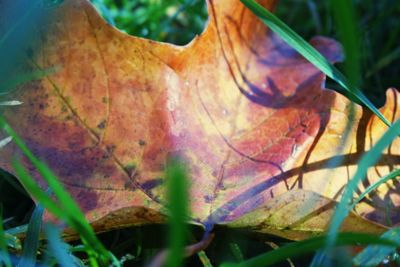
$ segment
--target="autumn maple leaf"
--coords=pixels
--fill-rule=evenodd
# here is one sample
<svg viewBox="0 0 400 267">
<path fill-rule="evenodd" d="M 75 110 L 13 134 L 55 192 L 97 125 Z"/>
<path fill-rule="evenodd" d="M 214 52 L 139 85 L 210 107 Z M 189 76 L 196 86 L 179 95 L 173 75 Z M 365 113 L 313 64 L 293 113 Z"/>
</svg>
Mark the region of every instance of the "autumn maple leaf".
<svg viewBox="0 0 400 267">
<path fill-rule="evenodd" d="M 4 109 L 3 113 L 10 124 L 23 138 L 31 150 L 51 167 L 82 209 L 97 232 L 130 225 L 165 222 L 165 186 L 163 173 L 167 157 L 179 156 L 188 165 L 190 178 L 191 222 L 211 229 L 214 224 L 226 224 L 233 227 L 244 227 L 297 240 L 325 231 L 342 190 L 355 171 L 358 158 L 373 145 L 387 127 L 358 106 L 350 116 L 351 102 L 338 93 L 324 88 L 325 76 L 269 30 L 237 0 L 208 1 L 209 21 L 203 33 L 186 46 L 177 46 L 129 36 L 108 25 L 88 2 L 83 0 L 67 0 L 53 9 L 52 23 L 37 26 L 38 46 L 29 60 L 30 69 L 43 69 L 58 66 L 59 71 L 42 79 L 28 83 L 14 92 L 12 97 L 23 102 L 21 106 Z M 352 213 L 343 224 L 343 231 L 380 232 L 385 228 L 369 220 L 384 224 L 387 215 L 394 224 L 400 221 L 398 183 L 381 186 L 376 194 L 356 207 L 358 214 Z M 380 163 L 371 169 L 361 189 L 376 180 L 397 165 L 400 146 L 397 141 L 386 151 Z M 332 62 L 343 59 L 340 46 L 331 39 L 317 37 L 310 42 Z M 393 89 L 388 92 L 386 105 L 381 111 L 394 121 L 397 117 L 398 93 Z M 0 150 L 0 167 L 13 173 L 10 162 L 11 155 L 21 154 L 14 144 Z M 44 188 L 44 182 L 25 159 L 25 164 Z M 383 200 L 390 200 L 395 208 L 385 214 Z M 333 167 L 328 164 L 337 156 L 343 156 L 341 163 Z M 276 1 L 260 1 L 267 9 L 273 9 Z M 343 142 L 342 137 L 346 133 L 349 141 Z M 353 125 L 347 132 L 346 125 Z"/>
</svg>

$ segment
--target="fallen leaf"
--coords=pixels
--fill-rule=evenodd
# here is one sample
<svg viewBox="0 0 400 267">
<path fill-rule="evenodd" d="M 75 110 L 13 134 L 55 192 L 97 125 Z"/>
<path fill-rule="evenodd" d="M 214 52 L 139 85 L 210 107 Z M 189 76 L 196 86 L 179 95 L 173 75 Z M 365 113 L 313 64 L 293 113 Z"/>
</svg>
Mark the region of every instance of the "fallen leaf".
<svg viewBox="0 0 400 267">
<path fill-rule="evenodd" d="M 178 156 L 188 165 L 191 178 L 191 222 L 199 224 L 210 230 L 214 224 L 225 224 L 235 227 L 245 227 L 294 239 L 299 239 L 326 231 L 336 201 L 340 200 L 340 193 L 355 171 L 358 158 L 373 145 L 386 128 L 379 120 L 354 105 L 354 116 L 349 115 L 351 103 L 342 95 L 324 88 L 325 76 L 272 33 L 237 0 L 208 1 L 209 22 L 203 33 L 186 46 L 177 46 L 129 36 L 108 25 L 88 2 L 83 0 L 67 0 L 53 9 L 53 20 L 44 31 L 38 26 L 40 49 L 36 49 L 31 59 L 31 69 L 59 66 L 58 72 L 19 88 L 11 97 L 23 102 L 21 106 L 3 108 L 3 114 L 36 155 L 48 163 L 78 203 L 97 232 L 130 225 L 165 222 L 165 205 L 163 173 L 167 157 Z M 371 200 L 359 204 L 356 208 L 359 215 L 351 214 L 344 223 L 343 231 L 382 232 L 385 228 L 370 221 L 381 223 L 400 221 L 398 183 L 392 182 L 381 187 Z M 397 139 L 376 167 L 371 168 L 367 182 L 360 186 L 360 190 L 397 166 L 400 146 Z M 342 59 L 340 46 L 333 40 L 317 36 L 310 42 L 332 62 Z M 399 117 L 397 92 L 393 89 L 388 92 L 386 105 L 381 111 L 392 121 Z M 0 167 L 12 173 L 9 159 L 20 151 L 11 144 L 0 150 Z M 342 155 L 343 160 L 338 167 L 328 167 L 331 160 Z M 341 142 L 347 123 L 351 123 L 348 142 Z M 25 159 L 25 164 L 43 187 L 43 182 Z M 270 10 L 276 1 L 259 1 Z"/>
</svg>

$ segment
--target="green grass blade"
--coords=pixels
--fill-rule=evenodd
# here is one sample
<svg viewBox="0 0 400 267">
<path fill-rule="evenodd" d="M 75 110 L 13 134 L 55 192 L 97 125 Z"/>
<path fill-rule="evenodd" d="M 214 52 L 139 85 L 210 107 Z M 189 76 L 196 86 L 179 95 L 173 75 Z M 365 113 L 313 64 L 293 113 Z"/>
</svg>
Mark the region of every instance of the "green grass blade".
<svg viewBox="0 0 400 267">
<path fill-rule="evenodd" d="M 380 157 L 382 152 L 400 133 L 400 120 L 397 120 L 389 129 L 369 151 L 365 153 L 359 162 L 357 170 L 353 178 L 350 180 L 345 189 L 341 199 L 333 216 L 330 227 L 328 233 L 328 240 L 327 247 L 332 246 L 335 241 L 336 236 L 339 230 L 342 223 L 347 216 L 351 209 L 350 203 L 354 192 L 357 188 L 360 182 L 364 180 L 367 174 L 368 168 L 376 163 Z"/>
<path fill-rule="evenodd" d="M 39 203 L 35 208 L 29 222 L 25 241 L 24 242 L 23 251 L 20 262 L 18 263 L 17 267 L 34 267 L 36 262 L 36 258 L 37 252 L 39 245 L 40 233 L 42 225 L 42 220 L 44 209 Z"/>
<path fill-rule="evenodd" d="M 3 264 L 7 267 L 12 267 L 11 262 L 7 248 L 7 241 L 4 230 L 3 225 L 2 212 L 2 208 L 0 205 L 0 266 L 4 265 Z"/>
<path fill-rule="evenodd" d="M 24 185 L 31 193 L 35 198 L 43 204 L 43 206 L 58 217 L 63 219 L 80 234 L 83 242 L 88 248 L 88 254 L 91 259 L 99 257 L 100 261 L 106 262 L 110 260 L 114 261 L 114 258 L 109 251 L 107 251 L 95 235 L 93 230 L 85 218 L 78 205 L 64 188 L 50 169 L 45 164 L 35 157 L 32 153 L 19 137 L 4 120 L 4 119 L 0 117 L 0 127 L 13 138 L 14 142 L 35 167 L 46 182 L 58 200 L 57 205 L 52 199 L 48 197 L 24 169 L 20 163 L 14 161 L 14 167 L 21 180 Z"/>
<path fill-rule="evenodd" d="M 31 162 L 42 176 L 43 178 L 48 184 L 51 189 L 60 201 L 60 202 L 64 204 L 64 207 L 69 214 L 74 214 L 74 217 L 80 221 L 85 221 L 84 216 L 80 211 L 79 207 L 68 193 L 66 192 L 61 184 L 53 173 L 45 164 L 35 157 L 25 144 L 23 142 L 4 120 L 3 118 L 0 118 L 0 126 L 13 138 L 14 142 L 21 150 L 24 154 Z"/>
<path fill-rule="evenodd" d="M 323 56 L 314 48 L 282 21 L 273 14 L 253 0 L 241 0 L 241 2 L 263 21 L 271 30 L 275 32 L 286 42 L 309 61 L 320 70 L 339 84 L 345 89 L 349 96 L 356 99 L 367 107 L 387 125 L 390 126 L 390 123 L 362 92 L 350 82 L 347 79 L 342 73 L 338 70 Z"/>
<path fill-rule="evenodd" d="M 360 81 L 361 76 L 360 61 L 360 47 L 359 34 L 357 30 L 356 23 L 356 13 L 353 6 L 352 2 L 347 0 L 330 0 L 330 8 L 333 12 L 335 20 L 339 35 L 339 38 L 343 46 L 345 54 L 344 69 L 346 75 L 349 79 L 350 83 L 354 85 L 358 85 Z"/>
<path fill-rule="evenodd" d="M 345 0 L 330 0 L 329 3 L 330 10 L 333 12 L 336 26 L 338 33 L 340 42 L 342 43 L 345 55 L 344 67 L 344 71 L 349 80 L 350 85 L 356 86 L 360 85 L 361 71 L 359 34 L 356 28 L 356 14 L 351 1 Z M 315 255 L 310 267 L 323 266 L 332 265 L 331 260 L 326 257 L 326 251 L 322 250 Z M 353 120 L 349 120 L 346 125 L 346 130 L 344 136 L 348 137 L 348 136 L 351 131 Z M 354 117 L 354 110 L 353 103 L 352 103 L 350 116 Z M 340 147 L 345 148 L 345 143 Z M 337 258 L 331 255 L 329 258 Z M 340 91 L 346 95 L 346 92 Z M 358 98 L 356 99 L 359 104 Z M 333 251 L 329 251 L 331 254 Z M 347 140 L 347 138 L 343 140 Z"/>
<path fill-rule="evenodd" d="M 204 267 L 213 267 L 213 266 L 210 260 L 205 252 L 205 251 L 201 250 L 203 251 L 201 251 L 197 253 L 198 257 L 201 262 L 203 266 Z"/>
<path fill-rule="evenodd" d="M 388 66 L 398 59 L 400 58 L 400 46 L 399 46 L 388 54 L 378 60 L 378 62 L 373 66 L 371 68 L 366 74 L 366 78 L 368 78 L 375 74 L 375 73 Z"/>
<path fill-rule="evenodd" d="M 25 169 L 18 161 L 14 161 L 13 166 L 21 182 L 37 201 L 38 201 L 47 209 L 57 217 L 62 220 L 66 222 L 79 233 L 82 239 L 86 246 L 87 252 L 93 266 L 97 266 L 96 261 L 97 255 L 104 258 L 99 260 L 105 260 L 110 257 L 109 252 L 105 250 L 105 249 L 97 238 L 94 234 L 90 227 L 88 228 L 86 224 L 81 221 L 70 214 L 65 210 L 65 205 L 60 203 L 56 203 L 37 185 L 33 179 Z"/>
<path fill-rule="evenodd" d="M 38 186 L 30 175 L 22 165 L 19 161 L 13 161 L 13 167 L 17 176 L 21 182 L 24 186 L 37 201 L 46 209 L 62 220 L 69 220 L 66 214 L 58 204 L 56 203 Z"/>
<path fill-rule="evenodd" d="M 17 76 L 13 78 L 8 80 L 0 84 L 0 96 L 9 93 L 13 89 L 18 86 L 23 84 L 34 80 L 38 80 L 42 78 L 52 74 L 59 70 L 58 69 L 57 67 L 52 67 L 46 69 L 33 71 L 21 74 L 15 75 Z"/>
<path fill-rule="evenodd" d="M 351 209 L 353 209 L 357 203 L 361 201 L 363 198 L 376 189 L 381 185 L 392 179 L 396 178 L 396 177 L 400 176 L 400 169 L 399 169 L 397 170 L 396 170 L 383 177 L 374 183 L 368 186 L 359 196 L 353 203 Z"/>
<path fill-rule="evenodd" d="M 228 246 L 229 246 L 231 252 L 234 256 L 237 261 L 239 262 L 244 260 L 244 257 L 242 252 L 238 244 L 234 242 L 229 242 Z"/>
<path fill-rule="evenodd" d="M 383 260 L 390 254 L 396 251 L 396 247 L 377 245 L 371 245 L 366 248 L 353 259 L 353 263 L 357 266 L 369 267 L 376 266 L 382 263 Z M 395 242 L 399 242 L 400 238 L 400 226 L 395 228 L 391 229 L 384 233 L 381 237 L 383 239 L 391 240 Z"/>
<path fill-rule="evenodd" d="M 188 191 L 188 180 L 186 174 L 187 172 L 183 165 L 177 160 L 171 160 L 171 162 L 167 167 L 165 175 L 166 176 L 168 195 L 168 204 L 170 213 L 169 220 L 169 251 L 166 262 L 166 266 L 171 267 L 178 267 L 183 265 L 184 249 L 186 238 L 185 233 L 187 232 L 186 223 L 188 212 L 188 204 L 189 200 Z"/>
<path fill-rule="evenodd" d="M 294 258 L 317 250 L 325 246 L 327 238 L 326 236 L 322 236 L 291 243 L 278 249 L 274 250 L 237 264 L 229 263 L 222 264 L 222 267 L 254 267 L 269 266 L 285 260 L 288 258 Z M 392 240 L 380 238 L 377 236 L 368 234 L 352 233 L 340 233 L 337 237 L 336 246 L 358 245 L 366 245 L 373 244 L 389 246 L 394 248 L 399 246 L 400 242 L 397 240 Z"/>
<path fill-rule="evenodd" d="M 45 227 L 45 231 L 48 242 L 48 245 L 51 256 L 53 256 L 57 261 L 59 266 L 66 267 L 73 267 L 75 266 L 74 262 L 74 258 L 73 258 L 68 250 L 68 248 L 67 244 L 63 242 L 60 236 L 61 232 L 57 227 L 51 224 L 46 224 Z"/>
<path fill-rule="evenodd" d="M 92 231 L 88 230 L 88 227 L 73 215 L 69 214 L 65 209 L 65 205 L 64 205 L 59 202 L 57 203 L 52 199 L 38 186 L 34 180 L 25 169 L 18 161 L 14 161 L 13 166 L 19 179 L 26 189 L 30 192 L 33 197 L 58 218 L 66 222 L 79 233 L 82 239 L 86 246 L 88 255 L 94 262 L 97 254 L 96 252 L 104 257 L 108 257 L 108 253 L 97 238 Z"/>
</svg>

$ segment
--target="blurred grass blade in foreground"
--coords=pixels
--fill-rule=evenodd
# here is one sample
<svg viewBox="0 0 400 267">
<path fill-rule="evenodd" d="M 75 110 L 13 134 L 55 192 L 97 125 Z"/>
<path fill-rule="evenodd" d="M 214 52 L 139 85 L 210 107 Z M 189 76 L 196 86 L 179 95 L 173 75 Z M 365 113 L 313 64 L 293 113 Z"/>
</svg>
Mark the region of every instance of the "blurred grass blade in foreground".
<svg viewBox="0 0 400 267">
<path fill-rule="evenodd" d="M 166 262 L 166 267 L 177 267 L 182 266 L 184 255 L 184 248 L 186 240 L 188 211 L 189 203 L 188 182 L 187 171 L 182 162 L 181 162 L 176 159 L 171 159 L 167 167 L 165 174 L 167 183 L 168 205 L 170 213 L 169 220 L 169 249 Z"/>
<path fill-rule="evenodd" d="M 11 76 L 11 80 L 25 67 L 28 56 L 26 51 L 33 48 L 36 31 L 34 29 L 34 25 L 41 19 L 45 17 L 44 11 L 42 7 L 42 0 L 15 0 L 11 1 L 0 1 L 0 21 L 1 25 L 0 30 L 0 51 L 1 55 L 0 68 L 0 93 L 5 93 L 2 85 L 7 84 Z M 5 81 L 6 77 L 8 81 Z"/>
<path fill-rule="evenodd" d="M 42 70 L 37 70 L 25 73 L 19 73 L 10 79 L 5 80 L 0 83 L 0 96 L 5 95 L 10 92 L 18 86 L 31 81 L 38 80 L 51 74 L 55 73 L 60 68 L 56 67 L 52 67 Z M 7 102 L 0 102 L 0 103 L 4 103 L 0 105 L 6 105 Z M 9 105 L 15 105 L 12 101 Z M 21 102 L 18 103 L 21 104 Z"/>
<path fill-rule="evenodd" d="M 359 33 L 356 25 L 357 19 L 356 12 L 353 6 L 352 1 L 344 0 L 330 0 L 330 9 L 332 10 L 335 20 L 336 27 L 338 30 L 339 39 L 343 46 L 345 54 L 344 71 L 350 82 L 352 84 L 355 86 L 359 85 L 361 80 L 360 55 L 360 42 Z"/>
<path fill-rule="evenodd" d="M 108 251 L 104 247 L 98 239 L 90 225 L 86 220 L 78 205 L 64 188 L 52 171 L 42 162 L 32 154 L 32 153 L 16 133 L 11 128 L 4 119 L 0 117 L 0 127 L 9 135 L 13 138 L 14 142 L 41 175 L 48 185 L 56 197 L 56 202 L 51 198 L 39 187 L 35 181 L 18 161 L 14 160 L 13 165 L 20 181 L 33 197 L 54 215 L 68 223 L 80 236 L 87 249 L 87 252 L 92 265 L 97 266 L 97 260 L 104 263 L 115 260 L 114 256 Z"/>
</svg>

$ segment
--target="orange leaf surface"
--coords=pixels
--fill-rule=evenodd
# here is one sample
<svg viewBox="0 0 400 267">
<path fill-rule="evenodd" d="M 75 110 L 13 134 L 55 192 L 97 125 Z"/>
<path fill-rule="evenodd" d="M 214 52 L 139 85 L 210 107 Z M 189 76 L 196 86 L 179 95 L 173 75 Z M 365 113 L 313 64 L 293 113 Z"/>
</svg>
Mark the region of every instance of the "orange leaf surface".
<svg viewBox="0 0 400 267">
<path fill-rule="evenodd" d="M 348 141 L 339 150 L 349 117 L 350 102 L 338 93 L 323 88 L 325 76 L 271 32 L 237 0 L 208 0 L 209 23 L 203 33 L 186 46 L 177 46 L 129 36 L 108 25 L 88 2 L 83 0 L 67 0 L 54 9 L 54 19 L 45 32 L 39 28 L 41 48 L 34 51 L 31 68 L 60 67 L 57 73 L 19 88 L 12 96 L 25 104 L 5 109 L 4 116 L 37 156 L 47 162 L 79 204 L 96 231 L 102 231 L 129 225 L 164 222 L 166 213 L 163 175 L 166 159 L 172 156 L 180 156 L 188 166 L 191 178 L 191 221 L 209 229 L 216 224 L 227 224 L 234 227 L 246 227 L 294 239 L 301 239 L 327 229 L 336 201 L 340 199 L 341 190 L 355 171 L 358 158 L 373 145 L 387 128 L 376 119 L 356 106 Z M 400 221 L 398 183 L 387 183 L 370 199 L 360 204 L 344 223 L 343 230 L 380 233 L 383 227 L 370 221 L 385 223 L 389 218 L 394 224 Z M 379 164 L 370 170 L 368 180 L 361 189 L 397 166 L 400 147 L 397 140 L 386 152 Z M 333 40 L 317 36 L 310 42 L 332 62 L 342 59 L 340 46 Z M 397 119 L 398 92 L 393 89 L 388 92 L 388 100 L 382 111 L 387 118 Z M 10 157 L 20 152 L 12 143 L 0 151 L 0 167 L 12 173 Z M 338 155 L 338 150 L 345 160 L 337 167 L 328 168 L 329 161 Z M 275 6 L 275 0 L 259 1 L 270 10 Z M 43 185 L 41 178 L 30 168 L 33 175 Z M 387 203 L 394 204 L 388 212 Z"/>
</svg>

